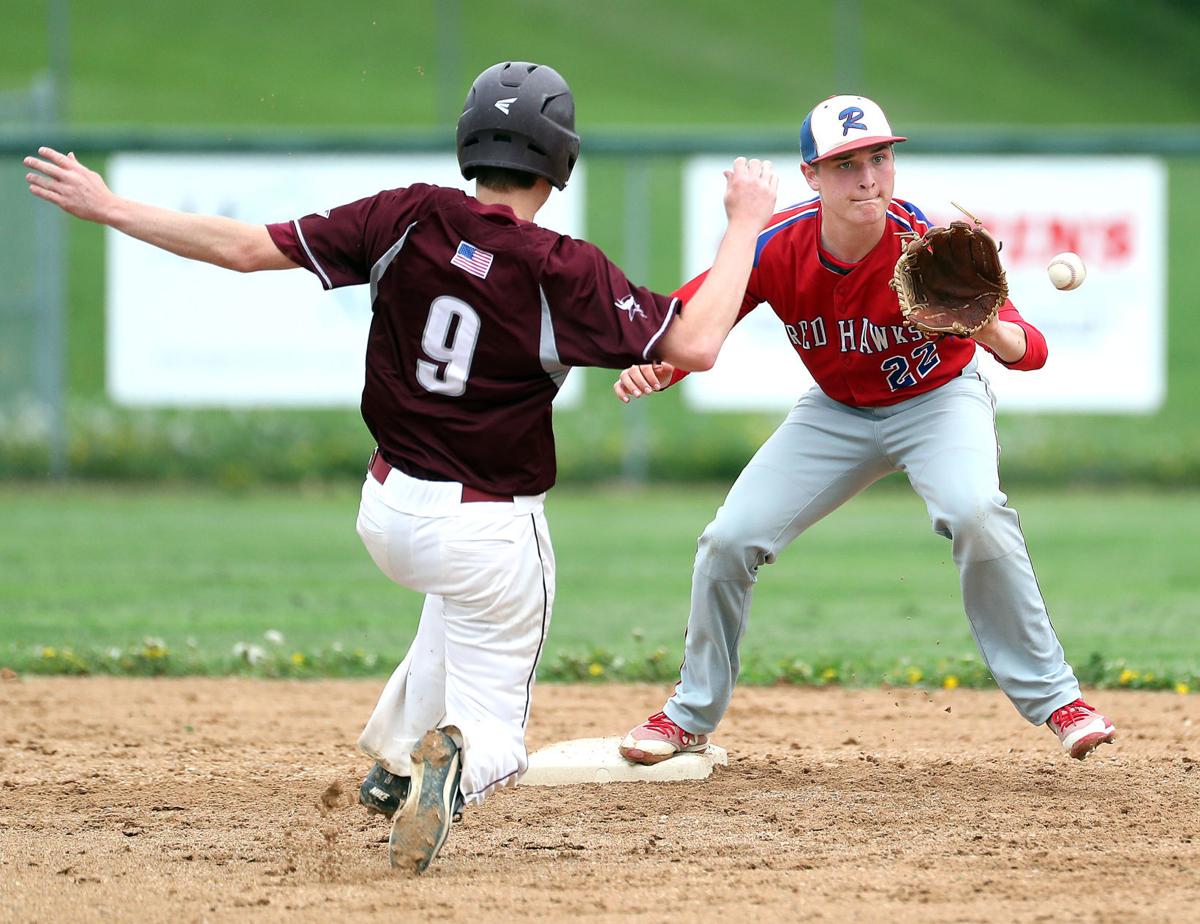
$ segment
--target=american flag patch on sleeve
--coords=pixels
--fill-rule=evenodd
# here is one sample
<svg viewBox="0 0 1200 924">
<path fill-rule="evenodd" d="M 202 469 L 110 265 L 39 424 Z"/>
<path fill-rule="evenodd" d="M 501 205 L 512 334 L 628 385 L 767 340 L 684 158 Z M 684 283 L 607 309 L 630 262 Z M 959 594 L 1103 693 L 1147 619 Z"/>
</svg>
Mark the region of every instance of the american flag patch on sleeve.
<svg viewBox="0 0 1200 924">
<path fill-rule="evenodd" d="M 486 278 L 494 258 L 492 254 L 484 251 L 464 241 L 460 242 L 454 255 L 450 261 L 451 265 L 457 266 L 467 272 L 480 278 Z"/>
</svg>

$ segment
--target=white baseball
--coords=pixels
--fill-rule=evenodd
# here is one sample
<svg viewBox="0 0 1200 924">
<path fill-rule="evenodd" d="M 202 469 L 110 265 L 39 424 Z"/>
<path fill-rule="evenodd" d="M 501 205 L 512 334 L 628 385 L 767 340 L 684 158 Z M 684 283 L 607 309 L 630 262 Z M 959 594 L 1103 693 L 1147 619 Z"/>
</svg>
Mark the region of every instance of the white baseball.
<svg viewBox="0 0 1200 924">
<path fill-rule="evenodd" d="M 1052 258 L 1047 267 L 1047 273 L 1052 283 L 1057 289 L 1065 291 L 1073 290 L 1081 285 L 1086 277 L 1086 268 L 1080 256 L 1073 252 L 1062 252 Z"/>
</svg>

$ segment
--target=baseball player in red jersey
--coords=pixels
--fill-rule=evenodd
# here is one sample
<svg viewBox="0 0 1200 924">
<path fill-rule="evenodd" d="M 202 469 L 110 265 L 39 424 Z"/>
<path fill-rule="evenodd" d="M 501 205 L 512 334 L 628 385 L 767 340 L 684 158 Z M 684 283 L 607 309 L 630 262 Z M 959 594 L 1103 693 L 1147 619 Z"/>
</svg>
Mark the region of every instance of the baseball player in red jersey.
<svg viewBox="0 0 1200 924">
<path fill-rule="evenodd" d="M 394 818 L 390 840 L 391 864 L 418 873 L 437 855 L 461 807 L 518 780 L 528 765 L 524 737 L 534 676 L 554 601 L 555 564 L 543 511 L 543 497 L 556 479 L 550 404 L 570 368 L 663 360 L 684 369 L 709 368 L 734 320 L 752 263 L 756 238 L 774 209 L 776 182 L 769 163 L 739 158 L 726 173 L 728 228 L 708 277 L 684 302 L 634 285 L 598 248 L 539 227 L 532 221 L 554 188 L 565 186 L 578 155 L 573 96 L 563 78 L 551 68 L 513 61 L 489 68 L 474 81 L 457 127 L 457 152 L 464 178 L 476 180 L 476 196 L 420 183 L 266 228 L 222 218 L 179 213 L 121 199 L 73 157 L 45 148 L 25 161 L 30 192 L 78 216 L 108 225 L 173 253 L 241 271 L 306 268 L 327 288 L 369 284 L 372 312 L 361 413 L 377 445 L 364 482 L 357 529 L 373 559 L 391 580 L 427 594 L 410 652 L 390 678 L 358 744 L 376 763 L 359 792 L 364 805 Z"/>
<path fill-rule="evenodd" d="M 951 540 L 970 626 L 989 671 L 1020 713 L 1033 724 L 1049 724 L 1070 756 L 1080 759 L 1115 735 L 1112 722 L 1081 700 L 1079 686 L 1050 622 L 1015 513 L 999 485 L 993 394 L 977 367 L 976 346 L 982 346 L 1009 368 L 1034 371 L 1047 361 L 1045 337 L 1007 301 L 996 319 L 970 338 L 931 338 L 905 325 L 889 283 L 906 234 L 925 232 L 929 222 L 915 205 L 893 197 L 895 136 L 878 104 L 859 96 L 836 96 L 814 107 L 801 128 L 802 171 L 816 198 L 776 213 L 758 239 L 754 266 L 738 318 L 768 301 L 816 382 L 744 469 L 698 543 L 681 680 L 663 710 L 627 734 L 619 750 L 631 762 L 654 763 L 684 751 L 702 750 L 728 706 L 739 668 L 738 651 L 759 566 L 771 563 L 801 533 L 877 480 L 900 470 L 925 501 L 934 531 Z M 624 371 L 613 387 L 623 401 L 649 393 L 683 377 L 668 367 L 640 364 Z M 705 279 L 702 274 L 676 293 L 685 300 Z"/>
</svg>

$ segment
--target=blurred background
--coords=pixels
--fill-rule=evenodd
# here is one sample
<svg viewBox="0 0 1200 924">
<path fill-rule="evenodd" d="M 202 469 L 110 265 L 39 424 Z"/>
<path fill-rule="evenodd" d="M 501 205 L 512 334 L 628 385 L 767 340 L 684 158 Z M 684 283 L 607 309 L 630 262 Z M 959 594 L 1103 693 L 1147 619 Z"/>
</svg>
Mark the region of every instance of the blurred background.
<svg viewBox="0 0 1200 924">
<path fill-rule="evenodd" d="M 1200 588 L 1192 551 L 1200 534 L 1200 425 L 1193 404 L 1200 387 L 1200 244 L 1192 226 L 1200 185 L 1200 8 L 1187 0 L 962 3 L 814 2 L 476 2 L 182 2 L 44 0 L 6 9 L 0 43 L 0 275 L 0 630 L 0 660 L 31 670 L 379 671 L 403 648 L 417 610 L 371 570 L 352 533 L 353 491 L 372 446 L 355 408 L 366 293 L 336 299 L 236 278 L 224 282 L 54 212 L 27 194 L 20 159 L 43 143 L 74 152 L 122 192 L 172 206 L 274 221 L 337 203 L 320 198 L 428 178 L 453 165 L 453 125 L 473 76 L 497 60 L 533 60 L 557 67 L 574 88 L 583 160 L 555 223 L 600 245 L 634 277 L 668 291 L 703 266 L 721 210 L 705 179 L 734 154 L 771 155 L 801 197 L 796 137 L 803 115 L 824 96 L 851 91 L 877 99 L 908 143 L 899 147 L 897 193 L 945 219 L 950 195 L 988 219 L 1007 243 L 1016 304 L 1051 337 L 1051 365 L 1000 392 L 1002 476 L 1022 512 L 1055 619 L 1096 682 L 1191 688 L 1200 658 L 1192 629 Z M 556 412 L 561 485 L 550 505 L 560 562 L 559 624 L 542 670 L 548 677 L 669 677 L 677 665 L 694 540 L 739 469 L 776 425 L 806 379 L 778 324 L 763 307 L 704 386 L 677 389 L 625 408 L 612 399 L 608 372 L 577 373 Z M 746 668 L 752 677 L 817 682 L 987 682 L 972 656 L 947 544 L 929 535 L 921 504 L 894 477 L 802 539 L 761 586 Z M 1089 262 L 1089 281 L 1074 294 L 1051 291 L 1042 270 L 1049 254 L 1072 248 Z M 304 354 L 313 343 L 349 344 L 323 386 Z M 298 339 L 282 356 L 256 351 L 255 324 L 293 329 Z"/>
</svg>

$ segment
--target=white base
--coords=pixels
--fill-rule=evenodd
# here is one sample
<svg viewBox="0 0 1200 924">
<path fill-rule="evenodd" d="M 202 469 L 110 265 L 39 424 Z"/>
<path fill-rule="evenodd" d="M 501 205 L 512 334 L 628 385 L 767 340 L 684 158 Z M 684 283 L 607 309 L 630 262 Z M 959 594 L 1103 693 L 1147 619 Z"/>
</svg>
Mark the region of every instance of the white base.
<svg viewBox="0 0 1200 924">
<path fill-rule="evenodd" d="M 710 744 L 704 752 L 680 754 L 653 765 L 631 764 L 618 753 L 622 737 L 607 737 L 564 741 L 542 748 L 530 755 L 528 770 L 521 780 L 521 785 L 553 786 L 583 783 L 632 782 L 656 782 L 706 779 L 717 765 L 727 766 L 728 760 L 726 749 Z"/>
</svg>

